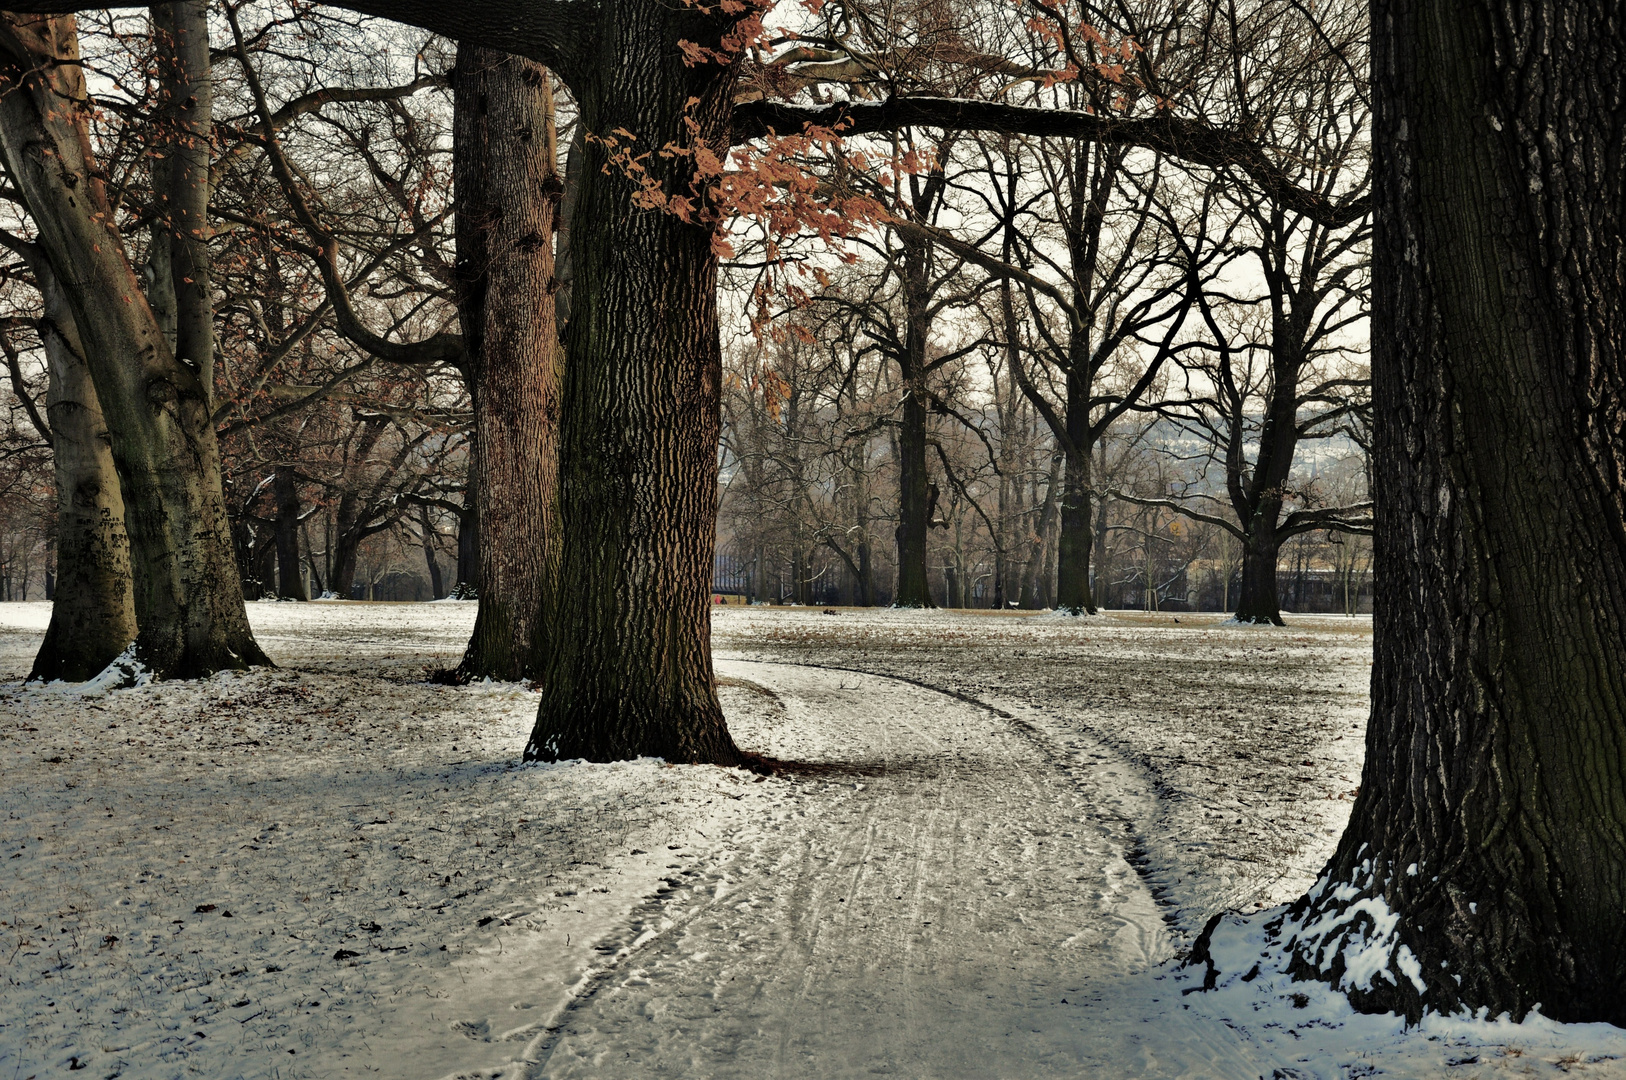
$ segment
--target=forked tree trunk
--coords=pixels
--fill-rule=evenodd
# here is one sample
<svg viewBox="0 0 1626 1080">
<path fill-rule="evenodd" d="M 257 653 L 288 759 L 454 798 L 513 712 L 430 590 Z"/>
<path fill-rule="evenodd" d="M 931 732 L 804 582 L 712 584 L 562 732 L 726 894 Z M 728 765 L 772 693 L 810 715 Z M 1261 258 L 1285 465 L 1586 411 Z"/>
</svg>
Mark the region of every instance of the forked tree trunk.
<svg viewBox="0 0 1626 1080">
<path fill-rule="evenodd" d="M 71 17 L 7 15 L 0 21 L 0 144 L 10 178 L 23 196 L 74 317 L 107 424 L 126 510 L 139 630 L 137 649 L 142 662 L 159 676 L 184 678 L 269 662 L 256 644 L 247 621 L 231 545 L 208 392 L 198 369 L 177 361 L 153 315 L 114 223 L 115 215 L 90 148 L 75 24 Z"/>
<path fill-rule="evenodd" d="M 135 639 L 137 631 L 123 503 L 102 415 L 67 302 L 43 258 L 32 260 L 46 309 L 40 328 L 50 377 L 47 403 L 57 495 L 57 550 L 59 577 L 55 584 L 50 622 L 29 679 L 85 681 L 99 673 Z"/>
<path fill-rule="evenodd" d="M 546 67 L 482 47 L 459 48 L 455 86 L 454 170 L 457 200 L 459 311 L 467 354 L 465 370 L 474 404 L 473 470 L 480 528 L 479 609 L 470 642 L 454 677 L 458 681 L 489 677 L 514 681 L 532 673 L 549 649 L 541 628 L 545 577 L 557 561 L 557 448 L 560 350 L 552 293 L 554 289 L 553 223 L 562 186 L 557 173 L 552 93 Z"/>
<path fill-rule="evenodd" d="M 341 497 L 338 509 L 330 574 L 332 590 L 339 599 L 351 599 L 359 555 L 359 545 L 366 535 L 364 527 L 358 522 L 360 511 L 360 499 L 352 492 L 347 492 Z"/>
<path fill-rule="evenodd" d="M 1626 111 L 1620 107 L 1626 25 L 1614 3 L 1377 0 L 1373 13 L 1378 201 L 1373 329 L 1378 548 L 1373 706 L 1361 792 L 1324 882 L 1296 906 L 1294 953 L 1305 975 L 1340 976 L 1339 934 L 1361 929 L 1393 951 L 1389 969 L 1351 996 L 1360 1008 L 1406 1012 L 1483 1007 L 1521 1017 L 1538 1004 L 1549 1018 L 1626 1024 L 1626 590 L 1626 498 L 1619 419 L 1626 409 L 1626 268 L 1621 216 L 1626 206 Z M 1361 908 L 1375 897 L 1400 917 L 1385 941 Z M 1331 916 L 1337 930 L 1311 938 L 1302 927 Z"/>
<path fill-rule="evenodd" d="M 579 198 L 570 222 L 573 280 L 561 409 L 560 449 L 561 567 L 547 610 L 550 651 L 541 673 L 544 689 L 526 758 L 611 760 L 654 754 L 672 761 L 734 763 L 742 759 L 725 725 L 715 688 L 710 651 L 710 592 L 715 536 L 721 364 L 716 292 L 717 258 L 709 229 L 633 206 L 634 183 L 607 164 L 603 143 L 588 144 Z M 639 152 L 675 142 L 726 157 L 735 71 L 713 63 L 684 64 L 680 40 L 716 48 L 727 23 L 661 0 L 630 0 L 605 11 L 597 23 L 596 49 L 572 83 L 587 132 L 603 137 L 621 128 L 636 135 Z M 685 193 L 687 160 L 648 157 L 649 169 L 675 194 Z"/>
</svg>

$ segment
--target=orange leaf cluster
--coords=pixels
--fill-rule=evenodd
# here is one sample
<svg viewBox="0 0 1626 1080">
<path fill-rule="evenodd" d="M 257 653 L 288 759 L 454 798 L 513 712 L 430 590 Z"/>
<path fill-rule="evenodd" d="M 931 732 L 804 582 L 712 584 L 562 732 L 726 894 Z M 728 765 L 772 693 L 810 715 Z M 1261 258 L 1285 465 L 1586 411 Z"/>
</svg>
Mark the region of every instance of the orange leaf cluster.
<svg viewBox="0 0 1626 1080">
<path fill-rule="evenodd" d="M 732 64 L 749 48 L 760 43 L 766 35 L 762 17 L 774 6 L 774 0 L 718 0 L 709 3 L 704 0 L 683 0 L 684 4 L 702 14 L 723 16 L 734 20 L 714 49 L 689 40 L 682 40 L 678 42 L 685 64 L 692 67 L 703 63 Z"/>
</svg>

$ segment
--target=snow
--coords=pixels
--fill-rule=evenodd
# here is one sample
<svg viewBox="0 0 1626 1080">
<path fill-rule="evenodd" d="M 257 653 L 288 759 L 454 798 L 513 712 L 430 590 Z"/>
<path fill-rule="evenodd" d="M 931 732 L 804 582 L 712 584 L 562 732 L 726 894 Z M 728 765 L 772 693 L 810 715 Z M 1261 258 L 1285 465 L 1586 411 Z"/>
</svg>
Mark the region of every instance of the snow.
<svg viewBox="0 0 1626 1080">
<path fill-rule="evenodd" d="M 476 604 L 252 604 L 256 636 L 282 668 L 190 682 L 84 688 L 21 685 L 49 616 L 44 604 L 0 604 L 0 956 L 0 1076 L 245 1077 L 851 1077 L 1258 1077 L 1626 1075 L 1626 1033 L 1610 1027 L 1431 1016 L 1409 1033 L 1397 1018 L 1356 1016 L 1337 992 L 1276 971 L 1264 926 L 1313 883 L 1345 819 L 1359 772 L 1371 621 L 1298 616 L 1267 634 L 1196 615 L 1050 619 L 1023 614 L 735 608 L 713 610 L 721 694 L 738 742 L 791 763 L 779 776 L 660 763 L 519 765 L 537 696 L 521 684 L 439 687 L 424 677 L 461 656 Z M 1367 911 L 1358 922 L 1376 978 L 1385 961 L 1410 978 L 1417 961 L 1381 932 L 1390 913 Z M 1212 911 L 1235 909 L 1214 934 L 1215 990 L 1177 958 Z"/>
<path fill-rule="evenodd" d="M 133 642 L 100 673 L 83 683 L 60 686 L 63 691 L 69 694 L 85 697 L 99 697 L 113 689 L 125 686 L 149 686 L 153 680 L 152 672 L 137 657 Z"/>
<path fill-rule="evenodd" d="M 1600 1077 L 1626 1077 L 1626 1032 L 1606 1024 L 1558 1024 L 1536 1013 L 1517 1025 L 1507 1018 L 1425 1015 L 1420 1026 L 1407 1031 L 1401 1017 L 1354 1014 L 1344 996 L 1322 982 L 1294 982 L 1278 965 L 1283 956 L 1269 927 L 1284 911 L 1223 919 L 1212 938 L 1211 953 L 1220 975 L 1212 992 L 1201 992 L 1204 968 L 1192 966 L 1164 976 L 1181 990 L 1183 1024 L 1220 1024 L 1243 1040 L 1260 1063 L 1256 1075 L 1298 1078 L 1302 1080 L 1344 1080 L 1349 1077 L 1468 1078 L 1535 1077 L 1577 1074 Z M 1398 965 L 1421 977 L 1408 949 Z"/>
</svg>

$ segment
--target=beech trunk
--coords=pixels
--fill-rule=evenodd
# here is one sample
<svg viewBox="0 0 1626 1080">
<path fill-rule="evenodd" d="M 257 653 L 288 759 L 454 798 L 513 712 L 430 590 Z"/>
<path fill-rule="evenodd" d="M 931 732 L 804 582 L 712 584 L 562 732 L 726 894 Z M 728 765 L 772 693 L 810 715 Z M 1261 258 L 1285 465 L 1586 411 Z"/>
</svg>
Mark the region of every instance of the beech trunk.
<svg viewBox="0 0 1626 1080">
<path fill-rule="evenodd" d="M 1301 928 L 1335 915 L 1342 932 L 1372 928 L 1360 906 L 1378 898 L 1399 916 L 1390 969 L 1350 996 L 1362 1008 L 1419 1014 L 1465 1007 L 1521 1017 L 1534 1008 L 1557 1020 L 1626 1023 L 1626 628 L 1626 502 L 1620 417 L 1626 413 L 1626 266 L 1621 235 L 1626 193 L 1626 112 L 1621 105 L 1626 26 L 1613 2 L 1378 0 L 1373 11 L 1378 206 L 1373 330 L 1377 555 L 1373 706 L 1361 792 L 1325 882 L 1298 904 L 1294 952 L 1303 975 L 1332 979 L 1343 972 L 1341 954 Z"/>
<path fill-rule="evenodd" d="M 165 235 L 166 266 L 171 279 L 166 293 L 173 301 L 173 336 L 170 343 L 177 360 L 194 368 L 205 393 L 212 393 L 215 344 L 209 241 L 211 231 L 208 211 L 211 191 L 212 86 L 206 0 L 172 0 L 151 7 L 163 100 L 158 116 L 160 158 L 154 171 L 154 187 L 166 212 L 157 226 Z"/>
<path fill-rule="evenodd" d="M 459 310 L 466 350 L 465 371 L 474 405 L 473 488 L 480 530 L 478 614 L 468 648 L 454 677 L 459 681 L 488 677 L 513 681 L 532 674 L 548 650 L 541 632 L 544 580 L 556 560 L 557 444 L 561 350 L 555 321 L 553 225 L 562 187 L 557 172 L 550 72 L 534 62 L 476 46 L 459 48 L 455 86 L 454 168 L 457 202 Z"/>
<path fill-rule="evenodd" d="M 50 376 L 47 403 L 57 498 L 57 575 L 50 622 L 29 679 L 86 681 L 104 669 L 136 638 L 137 630 L 123 503 L 102 414 L 82 351 L 83 347 L 61 289 L 42 257 L 33 265 L 46 308 L 39 328 Z"/>
<path fill-rule="evenodd" d="M 225 509 L 209 392 L 198 367 L 178 361 L 149 305 L 115 224 L 116 216 L 89 144 L 85 89 L 73 17 L 0 15 L 0 152 L 39 232 L 39 239 L 73 314 L 107 426 L 125 505 L 139 630 L 136 649 L 142 662 L 158 676 L 184 678 L 269 662 L 256 644 L 246 618 Z"/>
</svg>

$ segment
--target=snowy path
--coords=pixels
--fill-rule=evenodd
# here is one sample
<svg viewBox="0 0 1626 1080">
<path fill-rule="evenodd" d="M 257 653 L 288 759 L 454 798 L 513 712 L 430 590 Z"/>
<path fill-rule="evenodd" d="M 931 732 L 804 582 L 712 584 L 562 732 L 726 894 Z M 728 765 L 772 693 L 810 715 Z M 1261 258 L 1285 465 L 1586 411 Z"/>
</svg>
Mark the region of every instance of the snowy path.
<svg viewBox="0 0 1626 1080">
<path fill-rule="evenodd" d="M 1074 1076 L 1095 1057 L 1087 1011 L 1092 978 L 1144 970 L 1166 958 L 1170 948 L 1157 905 L 1125 859 L 1117 820 L 1097 814 L 1089 790 L 1019 727 L 970 704 L 894 679 L 786 665 L 719 661 L 719 673 L 771 692 L 783 723 L 770 730 L 772 753 L 804 764 L 782 799 L 719 846 L 716 860 L 696 867 L 636 921 L 630 936 L 656 935 L 634 950 L 565 1016 L 536 1073 L 546 1077 L 613 1075 L 634 1060 L 643 1075 L 772 1077 L 885 1075 L 920 1077 Z"/>
<path fill-rule="evenodd" d="M 456 661 L 474 615 L 474 604 L 256 604 L 249 615 L 282 669 L 99 693 L 19 684 L 49 616 L 44 604 L 2 604 L 0 621 L 0 1078 L 299 1080 L 380 1075 L 404 1080 L 691 1077 L 1129 1078 L 1199 1080 L 1598 1076 L 1626 1080 L 1626 1036 L 1614 1028 L 1433 1019 L 1409 1034 L 1395 1017 L 1356 1017 L 1337 993 L 1272 972 L 1241 982 L 1258 949 L 1247 923 L 1225 931 L 1227 981 L 1214 993 L 1183 994 L 1201 980 L 1162 961 L 1217 906 L 1275 904 L 1302 889 L 1347 810 L 1368 646 L 1344 624 L 1262 633 L 1136 617 L 1084 621 L 997 614 L 746 609 L 717 614 L 723 706 L 740 745 L 800 764 L 775 776 L 660 762 L 520 766 L 536 695 L 519 684 L 451 688 L 423 682 L 423 671 Z"/>
</svg>

